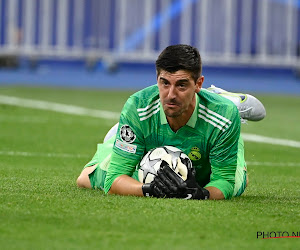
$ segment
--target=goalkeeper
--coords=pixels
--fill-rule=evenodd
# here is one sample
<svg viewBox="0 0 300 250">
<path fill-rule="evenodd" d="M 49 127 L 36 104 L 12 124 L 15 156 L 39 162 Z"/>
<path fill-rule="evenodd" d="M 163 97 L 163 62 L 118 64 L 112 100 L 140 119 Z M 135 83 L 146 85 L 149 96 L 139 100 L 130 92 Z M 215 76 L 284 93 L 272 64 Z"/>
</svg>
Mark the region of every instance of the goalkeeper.
<svg viewBox="0 0 300 250">
<path fill-rule="evenodd" d="M 201 57 L 197 49 L 188 45 L 172 45 L 163 50 L 156 62 L 157 84 L 144 89 L 134 94 L 128 99 L 123 108 L 118 125 L 114 126 L 106 137 L 104 144 L 98 144 L 97 152 L 93 158 L 84 168 L 77 180 L 77 186 L 88 188 L 98 188 L 109 194 L 200 199 L 229 199 L 233 196 L 239 196 L 244 192 L 247 184 L 247 171 L 244 156 L 244 145 L 240 133 L 241 120 L 262 120 L 266 114 L 263 106 L 255 97 L 248 95 L 231 93 L 213 86 L 207 89 L 202 88 L 203 81 Z M 154 148 L 170 144 L 180 149 L 190 157 L 193 165 L 188 171 L 188 177 L 185 182 L 181 181 L 167 167 L 162 167 L 157 176 L 151 184 L 143 184 L 138 181 L 136 167 L 146 152 Z"/>
</svg>

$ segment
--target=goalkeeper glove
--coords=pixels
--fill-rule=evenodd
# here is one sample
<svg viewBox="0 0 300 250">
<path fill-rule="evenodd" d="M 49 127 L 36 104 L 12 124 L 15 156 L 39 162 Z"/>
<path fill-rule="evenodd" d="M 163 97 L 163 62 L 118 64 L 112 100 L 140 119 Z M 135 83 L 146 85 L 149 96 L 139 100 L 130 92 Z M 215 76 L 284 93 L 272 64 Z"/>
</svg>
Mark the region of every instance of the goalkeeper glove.
<svg viewBox="0 0 300 250">
<path fill-rule="evenodd" d="M 189 164 L 184 164 L 186 165 L 188 169 L 188 173 L 186 181 L 185 181 L 178 175 L 169 167 L 167 166 L 163 166 L 158 173 L 158 175 L 170 190 L 173 185 L 173 190 L 176 190 L 176 194 L 175 197 L 177 198 L 188 199 L 209 199 L 209 191 L 199 186 L 199 185 L 196 181 L 195 177 L 196 173 L 195 169 Z M 164 176 L 166 176 L 167 180 L 166 182 Z"/>
<path fill-rule="evenodd" d="M 151 196 L 159 198 L 173 198 L 177 191 L 177 186 L 173 185 L 173 184 L 165 175 L 165 174 L 160 171 L 158 171 L 157 175 L 153 180 L 151 183 L 144 184 L 142 185 L 142 189 L 144 196 Z M 160 169 L 166 166 L 166 167 L 170 169 L 169 165 L 166 161 L 162 161 L 160 168 Z"/>
</svg>

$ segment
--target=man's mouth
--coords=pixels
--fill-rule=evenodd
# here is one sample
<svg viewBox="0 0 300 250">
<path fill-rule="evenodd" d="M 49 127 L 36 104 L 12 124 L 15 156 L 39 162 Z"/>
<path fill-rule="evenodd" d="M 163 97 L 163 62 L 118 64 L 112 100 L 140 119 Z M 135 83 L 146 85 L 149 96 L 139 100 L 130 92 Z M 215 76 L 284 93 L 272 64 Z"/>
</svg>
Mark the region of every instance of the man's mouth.
<svg viewBox="0 0 300 250">
<path fill-rule="evenodd" d="M 175 107 L 179 106 L 177 103 L 169 102 L 165 104 L 167 105 L 165 106 L 170 107 Z"/>
</svg>

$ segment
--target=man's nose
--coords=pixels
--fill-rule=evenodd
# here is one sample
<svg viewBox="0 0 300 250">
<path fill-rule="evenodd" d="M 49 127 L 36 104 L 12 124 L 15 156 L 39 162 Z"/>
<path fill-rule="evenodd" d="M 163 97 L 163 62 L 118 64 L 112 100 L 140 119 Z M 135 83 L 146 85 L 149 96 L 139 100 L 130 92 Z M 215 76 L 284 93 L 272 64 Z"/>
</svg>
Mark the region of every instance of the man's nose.
<svg viewBox="0 0 300 250">
<path fill-rule="evenodd" d="M 168 99 L 172 99 L 176 98 L 176 90 L 175 86 L 171 86 L 169 89 L 168 95 Z"/>
</svg>

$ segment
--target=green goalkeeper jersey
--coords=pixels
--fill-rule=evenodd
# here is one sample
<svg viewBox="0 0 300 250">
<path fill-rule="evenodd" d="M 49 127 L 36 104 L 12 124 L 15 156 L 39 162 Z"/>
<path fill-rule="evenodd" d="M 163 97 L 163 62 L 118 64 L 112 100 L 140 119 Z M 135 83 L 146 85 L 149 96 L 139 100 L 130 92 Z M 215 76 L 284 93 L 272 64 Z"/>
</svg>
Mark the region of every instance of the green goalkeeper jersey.
<svg viewBox="0 0 300 250">
<path fill-rule="evenodd" d="M 153 85 L 134 94 L 128 99 L 121 113 L 118 130 L 113 148 L 110 164 L 106 176 L 104 189 L 107 193 L 116 177 L 123 175 L 127 175 L 132 176 L 143 156 L 151 149 L 161 146 L 171 145 L 180 149 L 189 156 L 196 171 L 196 179 L 200 186 L 212 186 L 220 189 L 227 199 L 231 197 L 234 189 L 235 174 L 237 162 L 238 144 L 240 133 L 240 117 L 237 107 L 230 101 L 216 94 L 203 89 L 196 94 L 196 105 L 193 113 L 187 124 L 175 132 L 170 128 L 160 102 L 158 89 L 157 85 Z"/>
</svg>

